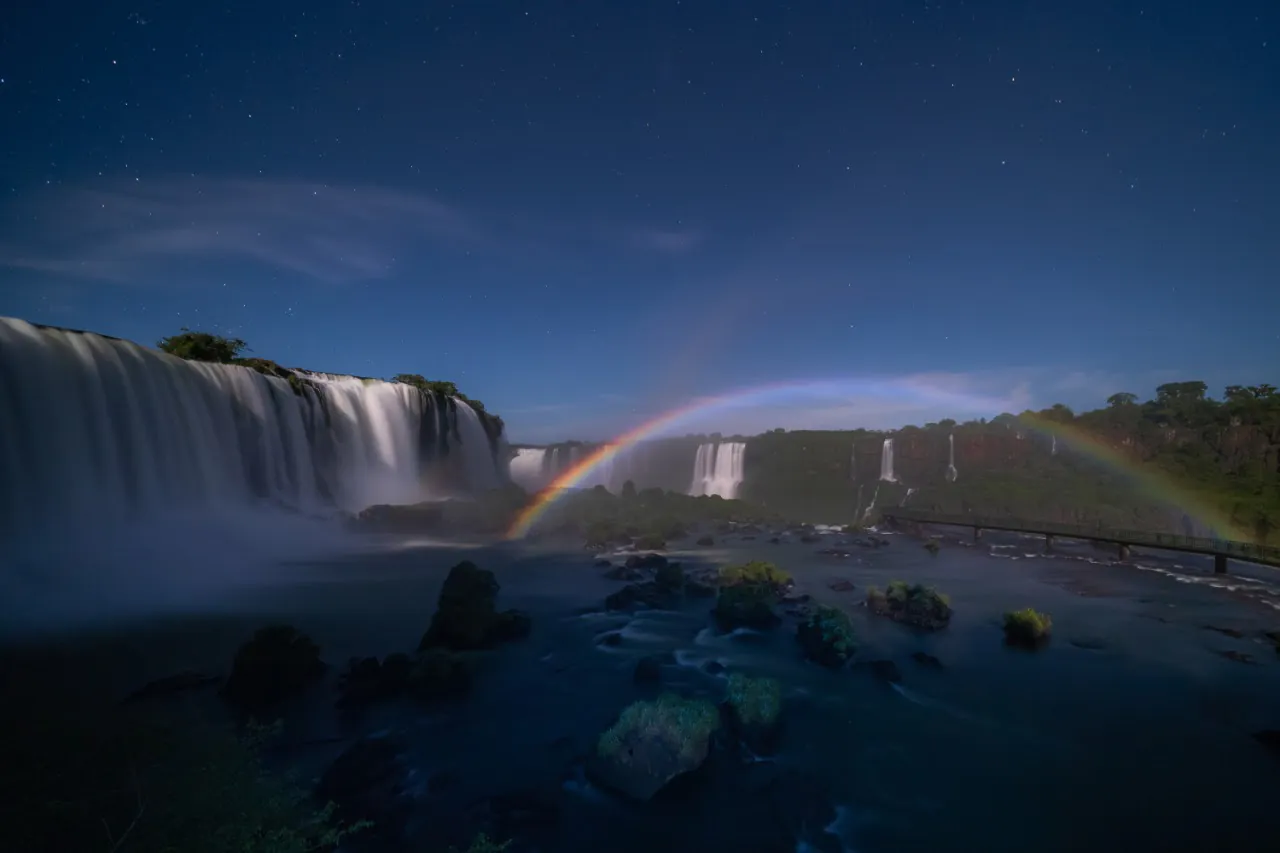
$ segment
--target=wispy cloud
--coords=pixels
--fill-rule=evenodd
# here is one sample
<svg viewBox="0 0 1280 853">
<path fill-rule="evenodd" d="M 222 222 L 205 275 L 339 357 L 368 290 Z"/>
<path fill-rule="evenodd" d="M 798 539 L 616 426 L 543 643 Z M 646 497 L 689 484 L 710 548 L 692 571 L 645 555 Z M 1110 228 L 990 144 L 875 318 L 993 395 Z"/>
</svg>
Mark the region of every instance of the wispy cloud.
<svg viewBox="0 0 1280 853">
<path fill-rule="evenodd" d="M 338 283 L 386 276 L 394 268 L 398 253 L 425 239 L 451 243 L 480 241 L 479 227 L 457 210 L 426 196 L 373 187 L 341 187 L 301 182 L 230 180 L 217 181 L 191 178 L 55 193 L 3 221 L 5 237 L 0 243 L 0 266 L 123 282 L 136 280 L 140 273 L 174 259 L 215 259 L 246 260 L 327 282 Z"/>
</svg>

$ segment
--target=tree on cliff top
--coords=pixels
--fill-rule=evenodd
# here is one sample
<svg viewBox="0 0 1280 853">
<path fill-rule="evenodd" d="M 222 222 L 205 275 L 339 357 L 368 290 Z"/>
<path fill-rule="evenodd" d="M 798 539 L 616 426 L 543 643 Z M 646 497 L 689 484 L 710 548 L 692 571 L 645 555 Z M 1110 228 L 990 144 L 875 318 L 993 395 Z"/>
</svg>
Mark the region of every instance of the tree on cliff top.
<svg viewBox="0 0 1280 853">
<path fill-rule="evenodd" d="M 1109 407 L 1114 408 L 1125 406 L 1135 405 L 1138 399 L 1137 395 L 1129 392 L 1117 392 L 1107 398 L 1106 403 Z"/>
<path fill-rule="evenodd" d="M 182 327 L 179 334 L 164 338 L 157 342 L 157 347 L 166 353 L 188 360 L 222 363 L 230 363 L 239 357 L 241 353 L 248 350 L 247 343 L 242 339 L 225 337 L 206 332 L 193 331 L 186 327 Z"/>
</svg>

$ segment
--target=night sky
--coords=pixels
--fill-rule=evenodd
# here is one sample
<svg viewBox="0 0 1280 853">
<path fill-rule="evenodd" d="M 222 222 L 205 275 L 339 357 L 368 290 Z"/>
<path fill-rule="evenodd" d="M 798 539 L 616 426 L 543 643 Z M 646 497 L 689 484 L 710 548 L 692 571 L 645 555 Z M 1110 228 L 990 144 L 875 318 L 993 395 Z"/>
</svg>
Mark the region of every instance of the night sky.
<svg viewBox="0 0 1280 853">
<path fill-rule="evenodd" d="M 0 314 L 152 342 L 184 325 L 246 338 L 256 354 L 293 366 L 382 377 L 406 371 L 452 380 L 507 419 L 512 439 L 602 438 L 692 396 L 775 381 L 929 374 L 935 386 L 1037 406 L 1057 401 L 1090 408 L 1120 389 L 1148 395 L 1159 381 L 1276 382 L 1280 336 L 1280 2 L 1230 2 L 710 2 L 237 2 L 206 4 L 74 0 L 55 6 L 22 1 L 0 15 Z M 931 415 L 882 398 L 833 415 L 793 400 L 759 417 L 709 427 L 886 426 Z"/>
</svg>

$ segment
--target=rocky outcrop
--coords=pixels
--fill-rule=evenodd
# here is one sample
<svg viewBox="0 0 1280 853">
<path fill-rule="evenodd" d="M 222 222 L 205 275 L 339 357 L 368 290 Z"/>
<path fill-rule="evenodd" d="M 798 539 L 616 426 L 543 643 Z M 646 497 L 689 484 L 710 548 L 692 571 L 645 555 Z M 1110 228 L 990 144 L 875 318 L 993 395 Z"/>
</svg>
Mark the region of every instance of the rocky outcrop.
<svg viewBox="0 0 1280 853">
<path fill-rule="evenodd" d="M 311 638 L 289 625 L 274 625 L 261 629 L 238 649 L 233 660 L 231 673 L 222 689 L 222 695 L 227 701 L 245 711 L 260 711 L 300 694 L 324 675 L 326 668 L 320 657 L 320 648 Z"/>
<path fill-rule="evenodd" d="M 451 568 L 440 593 L 436 612 L 419 646 L 419 651 L 435 648 L 444 648 L 457 651 L 487 649 L 502 643 L 528 636 L 531 626 L 529 615 L 517 610 L 496 611 L 496 602 L 499 586 L 492 572 L 480 568 L 470 561 L 464 561 Z"/>
</svg>

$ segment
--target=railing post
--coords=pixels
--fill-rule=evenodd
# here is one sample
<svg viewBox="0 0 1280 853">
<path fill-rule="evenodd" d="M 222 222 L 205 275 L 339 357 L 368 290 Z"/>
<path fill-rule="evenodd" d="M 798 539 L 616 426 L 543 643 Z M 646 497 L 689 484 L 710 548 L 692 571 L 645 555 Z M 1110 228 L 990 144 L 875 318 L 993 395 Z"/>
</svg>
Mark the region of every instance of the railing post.
<svg viewBox="0 0 1280 853">
<path fill-rule="evenodd" d="M 1227 570 L 1227 558 L 1225 554 L 1219 553 L 1214 555 L 1214 574 L 1226 574 Z"/>
<path fill-rule="evenodd" d="M 982 528 L 975 525 L 974 529 L 974 533 L 973 537 L 975 542 L 979 542 L 982 538 Z"/>
<path fill-rule="evenodd" d="M 1123 543 L 1118 543 L 1118 557 L 1120 561 L 1128 560 L 1131 554 L 1130 545 Z"/>
<path fill-rule="evenodd" d="M 1044 552 L 1049 553 L 1053 551 L 1054 534 L 1046 534 L 1044 544 Z"/>
</svg>

